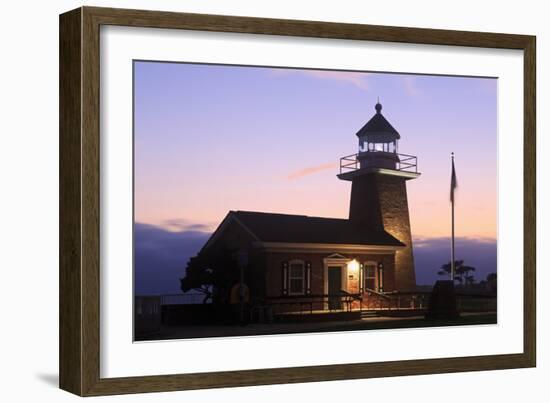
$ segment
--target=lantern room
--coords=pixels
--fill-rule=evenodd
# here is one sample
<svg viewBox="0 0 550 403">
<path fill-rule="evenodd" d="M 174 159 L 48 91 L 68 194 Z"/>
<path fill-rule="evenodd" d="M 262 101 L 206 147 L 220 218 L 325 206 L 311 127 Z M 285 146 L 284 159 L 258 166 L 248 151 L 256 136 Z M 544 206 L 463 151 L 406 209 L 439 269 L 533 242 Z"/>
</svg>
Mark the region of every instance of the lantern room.
<svg viewBox="0 0 550 403">
<path fill-rule="evenodd" d="M 400 135 L 386 119 L 382 114 L 382 105 L 378 101 L 375 107 L 376 114 L 357 132 L 359 143 L 359 149 L 358 158 L 361 168 L 373 167 L 395 169 L 399 159 L 397 154 L 398 150 L 398 142 Z"/>
<path fill-rule="evenodd" d="M 417 157 L 412 155 L 398 154 L 398 142 L 401 136 L 382 114 L 382 106 L 378 100 L 375 106 L 376 113 L 371 118 L 356 134 L 359 141 L 359 149 L 357 153 L 340 158 L 340 173 L 337 175 L 339 179 L 346 180 L 352 180 L 358 176 L 374 172 L 401 176 L 407 179 L 412 179 L 417 177 L 421 174 L 417 171 Z"/>
</svg>

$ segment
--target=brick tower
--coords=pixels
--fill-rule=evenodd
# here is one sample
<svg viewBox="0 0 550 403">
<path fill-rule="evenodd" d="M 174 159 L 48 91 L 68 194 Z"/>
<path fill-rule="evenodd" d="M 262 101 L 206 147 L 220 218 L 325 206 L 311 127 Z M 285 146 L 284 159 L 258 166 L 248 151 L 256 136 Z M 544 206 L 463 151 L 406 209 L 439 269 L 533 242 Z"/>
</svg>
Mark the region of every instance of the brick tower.
<svg viewBox="0 0 550 403">
<path fill-rule="evenodd" d="M 395 271 L 396 291 L 414 291 L 416 284 L 414 262 L 412 250 L 412 240 L 407 196 L 406 181 L 417 178 L 421 174 L 417 172 L 417 157 L 398 153 L 398 142 L 400 135 L 386 119 L 382 114 L 382 105 L 378 102 L 375 107 L 376 113 L 357 133 L 359 140 L 359 153 L 341 158 L 339 179 L 351 181 L 352 185 L 350 202 L 349 219 L 372 229 L 383 229 L 405 244 L 405 248 L 396 252 Z"/>
</svg>

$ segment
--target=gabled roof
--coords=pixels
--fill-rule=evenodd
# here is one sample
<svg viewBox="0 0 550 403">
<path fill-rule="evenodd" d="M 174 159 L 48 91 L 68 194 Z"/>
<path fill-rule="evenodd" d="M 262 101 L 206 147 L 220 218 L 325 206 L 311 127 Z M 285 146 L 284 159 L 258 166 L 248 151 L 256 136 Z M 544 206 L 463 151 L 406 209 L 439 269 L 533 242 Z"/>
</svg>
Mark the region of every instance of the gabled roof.
<svg viewBox="0 0 550 403">
<path fill-rule="evenodd" d="M 381 113 L 382 107 L 381 103 L 377 103 L 375 107 L 377 113 L 355 134 L 359 137 L 362 137 L 370 135 L 390 135 L 394 136 L 398 139 L 400 139 L 400 136 L 396 129 L 391 125 Z"/>
<path fill-rule="evenodd" d="M 341 219 L 270 213 L 243 211 L 232 211 L 227 215 L 233 217 L 249 231 L 254 237 L 263 242 L 306 243 L 329 244 L 397 246 L 405 245 L 384 230 L 376 230 L 346 219 Z"/>
</svg>

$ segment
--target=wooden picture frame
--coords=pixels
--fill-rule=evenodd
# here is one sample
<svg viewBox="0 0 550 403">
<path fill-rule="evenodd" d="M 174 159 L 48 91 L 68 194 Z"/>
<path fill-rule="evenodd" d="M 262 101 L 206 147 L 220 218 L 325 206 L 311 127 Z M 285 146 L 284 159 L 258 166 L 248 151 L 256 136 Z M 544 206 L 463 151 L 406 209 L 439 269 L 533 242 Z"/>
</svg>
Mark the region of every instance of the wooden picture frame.
<svg viewBox="0 0 550 403">
<path fill-rule="evenodd" d="M 60 388 L 78 395 L 86 396 L 287 383 L 320 381 L 532 367 L 536 364 L 536 303 L 535 287 L 536 247 L 536 152 L 535 148 L 536 78 L 535 66 L 536 44 L 534 36 L 320 22 L 133 10 L 84 7 L 60 15 L 60 303 Z M 99 30 L 101 25 L 113 25 L 292 36 L 460 46 L 522 50 L 524 63 L 524 243 L 523 292 L 524 304 L 523 353 L 496 355 L 316 366 L 117 378 L 100 378 L 100 372 L 99 257 L 100 231 L 99 112 L 100 108 L 99 85 Z"/>
</svg>

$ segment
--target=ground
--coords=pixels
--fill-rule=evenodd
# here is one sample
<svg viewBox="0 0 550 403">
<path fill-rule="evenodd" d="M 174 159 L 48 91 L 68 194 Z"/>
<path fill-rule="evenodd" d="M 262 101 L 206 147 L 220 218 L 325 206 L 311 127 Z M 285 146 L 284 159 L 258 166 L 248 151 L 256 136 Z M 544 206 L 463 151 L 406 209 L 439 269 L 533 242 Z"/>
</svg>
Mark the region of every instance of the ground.
<svg viewBox="0 0 550 403">
<path fill-rule="evenodd" d="M 459 319 L 445 320 L 428 320 L 421 316 L 413 316 L 404 318 L 378 317 L 347 321 L 305 323 L 249 324 L 245 326 L 233 325 L 206 325 L 168 326 L 163 325 L 160 332 L 143 337 L 136 341 L 162 340 L 213 337 L 228 337 L 258 335 L 304 333 L 311 333 L 341 331 L 411 328 L 493 324 L 497 323 L 496 313 L 468 314 L 464 313 Z"/>
</svg>

